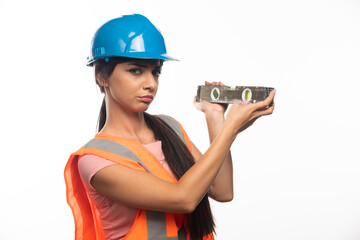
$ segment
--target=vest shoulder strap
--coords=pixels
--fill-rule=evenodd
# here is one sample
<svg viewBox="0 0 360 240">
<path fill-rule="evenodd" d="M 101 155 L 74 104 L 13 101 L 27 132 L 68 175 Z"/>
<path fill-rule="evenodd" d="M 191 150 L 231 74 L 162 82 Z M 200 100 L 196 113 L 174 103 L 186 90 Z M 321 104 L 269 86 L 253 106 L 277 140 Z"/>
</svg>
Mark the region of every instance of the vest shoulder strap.
<svg viewBox="0 0 360 240">
<path fill-rule="evenodd" d="M 173 130 L 187 146 L 190 152 L 191 152 L 191 143 L 189 138 L 182 126 L 178 121 L 171 117 L 166 115 L 157 115 L 157 117 L 158 117 L 162 120 Z"/>
<path fill-rule="evenodd" d="M 157 117 L 158 117 L 166 123 L 183 141 L 186 144 L 185 139 L 181 125 L 174 119 L 169 116 L 165 115 L 157 115 Z"/>
<path fill-rule="evenodd" d="M 132 140 L 117 137 L 104 134 L 99 134 L 82 147 L 79 155 L 91 154 L 99 156 L 122 165 L 124 165 L 133 169 L 142 171 L 146 171 L 166 181 L 174 182 L 175 179 L 171 176 L 166 171 L 150 152 L 140 144 Z M 187 146 L 191 150 L 190 140 L 179 122 L 169 116 L 163 115 L 158 115 L 158 117 L 174 131 Z"/>
</svg>

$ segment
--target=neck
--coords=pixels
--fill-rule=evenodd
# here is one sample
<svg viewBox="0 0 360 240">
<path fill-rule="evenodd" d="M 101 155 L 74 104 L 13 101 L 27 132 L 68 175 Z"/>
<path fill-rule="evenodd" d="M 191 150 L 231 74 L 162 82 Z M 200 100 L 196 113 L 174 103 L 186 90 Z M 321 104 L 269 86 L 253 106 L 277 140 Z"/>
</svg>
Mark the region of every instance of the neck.
<svg viewBox="0 0 360 240">
<path fill-rule="evenodd" d="M 137 141 L 140 143 L 145 144 L 150 143 L 156 141 L 153 133 L 147 126 L 145 121 L 143 112 L 133 112 L 125 110 L 123 108 L 111 106 L 111 104 L 106 104 L 106 122 L 103 128 L 99 133 L 107 134 L 123 138 L 125 138 Z"/>
</svg>

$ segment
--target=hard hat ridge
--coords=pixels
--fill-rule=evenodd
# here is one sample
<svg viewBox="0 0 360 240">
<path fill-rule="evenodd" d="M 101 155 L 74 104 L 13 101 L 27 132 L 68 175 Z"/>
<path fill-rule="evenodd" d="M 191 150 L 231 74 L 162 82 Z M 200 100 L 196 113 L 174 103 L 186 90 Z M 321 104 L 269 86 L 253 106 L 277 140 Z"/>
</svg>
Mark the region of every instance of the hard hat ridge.
<svg viewBox="0 0 360 240">
<path fill-rule="evenodd" d="M 167 53 L 164 38 L 160 32 L 145 16 L 138 14 L 126 15 L 111 20 L 102 25 L 96 32 L 92 40 L 91 53 L 87 60 L 87 65 L 91 67 L 95 61 L 102 59 L 106 59 L 110 57 L 123 57 L 145 59 L 177 60 L 167 55 Z"/>
</svg>

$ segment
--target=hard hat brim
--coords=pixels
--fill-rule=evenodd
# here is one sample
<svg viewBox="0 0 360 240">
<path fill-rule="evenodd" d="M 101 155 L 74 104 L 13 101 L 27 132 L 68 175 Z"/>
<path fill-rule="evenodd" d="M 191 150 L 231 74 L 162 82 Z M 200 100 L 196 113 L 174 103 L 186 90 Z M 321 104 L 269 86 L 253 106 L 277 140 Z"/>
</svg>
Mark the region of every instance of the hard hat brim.
<svg viewBox="0 0 360 240">
<path fill-rule="evenodd" d="M 134 59 L 155 59 L 169 61 L 180 61 L 177 59 L 173 58 L 166 54 L 160 55 L 162 56 L 152 57 L 142 57 L 141 58 L 140 53 L 138 57 L 137 58 L 136 54 L 132 54 L 128 56 L 123 55 L 123 56 L 114 55 L 104 56 L 103 56 L 100 58 L 90 58 L 89 56 L 87 62 L 86 60 L 86 65 L 91 67 L 96 62 L 103 59 L 115 57 L 133 58 Z"/>
</svg>

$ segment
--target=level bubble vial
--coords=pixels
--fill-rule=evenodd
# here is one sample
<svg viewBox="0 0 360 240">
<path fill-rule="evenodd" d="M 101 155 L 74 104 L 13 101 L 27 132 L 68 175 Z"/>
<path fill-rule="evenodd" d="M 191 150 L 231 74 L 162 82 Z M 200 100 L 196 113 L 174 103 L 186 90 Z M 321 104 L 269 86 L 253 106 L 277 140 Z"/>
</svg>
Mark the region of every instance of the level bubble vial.
<svg viewBox="0 0 360 240">
<path fill-rule="evenodd" d="M 246 88 L 242 93 L 242 100 L 245 101 L 249 102 L 252 98 L 252 91 L 248 88 Z"/>
</svg>

